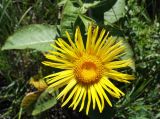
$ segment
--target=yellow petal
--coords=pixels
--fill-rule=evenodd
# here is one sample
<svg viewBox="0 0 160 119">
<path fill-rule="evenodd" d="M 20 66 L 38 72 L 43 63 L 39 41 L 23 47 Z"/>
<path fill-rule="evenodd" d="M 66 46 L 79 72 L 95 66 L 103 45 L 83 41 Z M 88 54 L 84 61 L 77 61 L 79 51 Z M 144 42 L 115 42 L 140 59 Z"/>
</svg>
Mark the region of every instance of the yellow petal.
<svg viewBox="0 0 160 119">
<path fill-rule="evenodd" d="M 92 39 L 91 44 L 93 48 L 95 45 L 96 40 L 98 33 L 99 29 L 98 25 L 95 30 L 94 28 Z"/>
<path fill-rule="evenodd" d="M 91 96 L 92 97 L 93 105 L 93 109 L 95 109 L 96 105 L 96 103 L 95 96 L 93 92 L 93 88 L 91 88 L 93 86 L 90 86 Z"/>
<path fill-rule="evenodd" d="M 99 55 L 100 51 L 101 51 L 101 49 L 106 42 L 107 40 L 107 38 L 109 34 L 109 32 L 108 32 L 103 39 L 99 46 L 97 50 L 97 53 L 95 54 Z"/>
<path fill-rule="evenodd" d="M 92 26 L 90 25 L 88 29 L 87 37 L 86 48 L 87 52 L 90 47 L 91 42 L 92 38 L 91 40 L 92 34 Z"/>
<path fill-rule="evenodd" d="M 82 37 L 79 27 L 76 28 L 75 38 L 75 42 L 78 49 L 82 52 L 84 50 L 84 46 Z"/>
<path fill-rule="evenodd" d="M 74 99 L 73 97 L 73 101 L 72 104 L 68 107 L 71 107 L 76 103 L 79 96 L 81 92 L 81 90 L 82 90 L 80 85 L 77 85 L 78 89 L 76 93 Z"/>
<path fill-rule="evenodd" d="M 73 58 L 78 58 L 76 54 L 72 51 L 68 50 L 67 48 L 62 46 L 61 48 L 60 48 L 55 45 L 51 44 L 52 47 L 57 50 L 65 54 L 66 54 L 67 57 L 67 55 Z"/>
<path fill-rule="evenodd" d="M 133 61 L 131 59 L 127 59 L 127 60 L 113 61 L 106 64 L 105 67 L 109 69 L 113 69 L 126 67 L 131 65 Z"/>
<path fill-rule="evenodd" d="M 62 71 L 55 73 L 49 75 L 43 78 L 47 78 L 56 77 L 54 76 L 61 78 L 66 77 L 66 75 L 74 73 L 73 72 L 73 70 L 66 70 Z M 47 81 L 49 81 L 48 79 Z"/>
<path fill-rule="evenodd" d="M 79 112 L 83 110 L 82 109 L 84 108 L 84 106 L 86 96 L 86 92 L 87 88 L 86 90 L 85 88 L 84 93 L 81 105 Z"/>
<path fill-rule="evenodd" d="M 102 106 L 102 111 L 104 107 L 104 99 L 99 87 L 98 83 L 93 85 L 95 86 L 94 87 L 98 94 L 101 100 Z"/>
<path fill-rule="evenodd" d="M 75 50 L 61 38 L 58 38 L 59 43 L 62 44 L 64 44 L 62 45 L 69 49 L 71 50 Z"/>
<path fill-rule="evenodd" d="M 60 57 L 64 59 L 67 59 L 67 57 L 62 53 L 55 51 L 53 51 L 49 50 L 48 53 L 49 53 L 56 56 Z"/>
<path fill-rule="evenodd" d="M 49 87 L 55 87 L 56 88 L 58 86 L 65 84 L 69 83 L 67 82 L 69 81 L 74 77 L 73 76 L 67 77 L 60 80 L 52 84 L 51 83 Z"/>
<path fill-rule="evenodd" d="M 66 74 L 64 76 L 64 74 L 53 77 L 47 80 L 48 85 L 49 84 L 54 83 L 65 78 L 72 77 L 73 77 L 73 73 L 70 73 Z"/>
<path fill-rule="evenodd" d="M 69 96 L 62 105 L 62 107 L 66 105 L 70 100 L 73 96 L 77 90 L 78 86 L 76 85 L 69 95 Z"/>
<path fill-rule="evenodd" d="M 95 45 L 94 50 L 96 51 L 101 42 L 106 31 L 107 30 L 103 29 L 102 30 L 98 39 Z"/>
<path fill-rule="evenodd" d="M 70 66 L 66 64 L 59 63 L 55 63 L 47 61 L 43 61 L 42 63 L 47 66 L 55 68 L 64 69 L 73 69 L 72 66 Z"/>
<path fill-rule="evenodd" d="M 106 85 L 100 82 L 101 87 L 102 87 L 111 95 L 117 98 L 121 98 L 119 97 L 121 96 L 119 92 L 117 93 L 116 91 L 115 93 L 113 89 L 113 91 L 109 89 Z"/>
<path fill-rule="evenodd" d="M 66 30 L 66 33 L 68 40 L 73 48 L 75 49 L 73 50 L 76 50 L 76 46 L 75 45 L 71 39 L 71 38 L 68 32 Z"/>
<path fill-rule="evenodd" d="M 97 53 L 97 55 L 102 55 L 102 57 L 104 53 L 105 55 L 106 50 L 110 47 L 115 43 L 115 39 L 111 38 L 113 37 L 111 35 L 107 40 L 104 46 L 101 48 L 100 49 Z"/>
<path fill-rule="evenodd" d="M 59 99 L 64 95 L 68 93 L 75 85 L 77 82 L 75 79 L 72 79 L 68 84 L 63 90 L 57 97 L 57 99 Z"/>
<path fill-rule="evenodd" d="M 122 95 L 126 95 L 124 93 L 115 86 L 114 87 L 113 83 L 110 82 L 107 78 L 108 77 L 104 77 L 103 80 L 101 80 L 103 83 L 104 84 L 109 87 L 109 88 L 113 90 L 117 93 L 120 93 Z"/>
<path fill-rule="evenodd" d="M 99 98 L 96 92 L 94 87 L 92 85 L 91 88 L 91 93 L 95 99 L 98 106 L 100 112 L 102 112 L 102 109 L 101 104 L 99 100 Z"/>
<path fill-rule="evenodd" d="M 134 80 L 135 79 L 134 75 L 131 75 L 123 73 L 113 70 L 109 70 L 109 72 L 108 73 L 112 75 L 113 76 L 114 76 L 123 80 Z"/>
<path fill-rule="evenodd" d="M 126 47 L 122 46 L 120 47 L 115 49 L 109 53 L 103 55 L 105 56 L 103 60 L 103 62 L 107 62 L 111 61 L 115 59 L 118 54 L 119 56 L 119 54 L 124 52 L 125 48 Z"/>
<path fill-rule="evenodd" d="M 112 104 L 109 99 L 102 87 L 103 86 L 99 85 L 99 88 L 102 93 L 108 104 L 112 107 Z"/>
<path fill-rule="evenodd" d="M 73 110 L 75 110 L 79 103 L 82 98 L 82 97 L 84 93 L 85 88 L 81 86 L 81 91 L 78 99 L 74 105 Z"/>
<path fill-rule="evenodd" d="M 86 115 L 88 115 L 91 102 L 91 90 L 89 86 L 87 91 L 88 95 L 88 101 L 86 111 Z"/>
</svg>

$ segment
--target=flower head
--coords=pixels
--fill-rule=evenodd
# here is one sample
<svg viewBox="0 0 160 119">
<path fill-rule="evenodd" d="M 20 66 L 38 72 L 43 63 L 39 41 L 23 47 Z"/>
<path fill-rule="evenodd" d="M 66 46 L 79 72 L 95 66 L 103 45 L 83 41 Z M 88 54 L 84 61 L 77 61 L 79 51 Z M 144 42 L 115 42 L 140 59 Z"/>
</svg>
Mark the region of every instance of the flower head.
<svg viewBox="0 0 160 119">
<path fill-rule="evenodd" d="M 128 83 L 129 81 L 134 79 L 134 76 L 116 71 L 116 69 L 123 68 L 131 65 L 132 61 L 131 59 L 120 60 L 120 57 L 125 54 L 125 47 L 121 41 L 117 41 L 110 36 L 109 38 L 109 33 L 106 33 L 106 29 L 102 29 L 99 33 L 99 27 L 93 28 L 91 24 L 88 29 L 87 38 L 86 42 L 83 41 L 79 27 L 76 29 L 74 41 L 71 40 L 70 35 L 66 31 L 67 38 L 68 36 L 68 41 L 64 41 L 63 39 L 59 38 L 55 42 L 55 44 L 50 45 L 56 50 L 52 51 L 49 51 L 49 54 L 45 54 L 45 57 L 51 61 L 44 61 L 43 64 L 52 67 L 57 68 L 62 70 L 58 72 L 45 77 L 50 87 L 54 87 L 56 89 L 65 86 L 65 88 L 61 91 L 57 97 L 57 99 L 62 98 L 63 106 L 67 104 L 74 109 L 79 108 L 79 111 L 82 111 L 83 108 L 86 107 L 86 114 L 88 115 L 91 104 L 95 110 L 96 104 L 100 112 L 102 112 L 104 108 L 106 102 L 111 106 L 113 105 L 107 95 L 109 94 L 115 98 L 119 98 L 125 94 L 113 84 L 110 80 L 116 80 L 116 81 Z"/>
</svg>

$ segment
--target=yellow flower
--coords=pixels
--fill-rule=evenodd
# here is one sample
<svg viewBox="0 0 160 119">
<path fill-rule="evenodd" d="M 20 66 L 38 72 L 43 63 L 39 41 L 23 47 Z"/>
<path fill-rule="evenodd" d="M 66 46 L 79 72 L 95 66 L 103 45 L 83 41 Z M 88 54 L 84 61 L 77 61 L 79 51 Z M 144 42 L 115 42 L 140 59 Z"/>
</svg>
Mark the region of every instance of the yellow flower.
<svg viewBox="0 0 160 119">
<path fill-rule="evenodd" d="M 77 27 L 75 34 L 74 42 L 71 40 L 70 35 L 66 31 L 67 38 L 68 36 L 68 41 L 64 41 L 63 39 L 59 38 L 55 42 L 55 44 L 50 45 L 56 50 L 52 51 L 49 51 L 49 54 L 45 54 L 45 57 L 51 61 L 44 61 L 43 64 L 51 67 L 60 69 L 62 70 L 58 72 L 45 77 L 49 87 L 53 87 L 56 89 L 66 85 L 66 86 L 60 93 L 57 97 L 57 99 L 62 98 L 63 106 L 67 104 L 75 110 L 79 104 L 79 111 L 82 111 L 83 108 L 86 107 L 86 113 L 88 116 L 90 105 L 92 104 L 94 110 L 97 105 L 100 112 L 102 112 L 104 108 L 106 102 L 111 106 L 112 106 L 111 102 L 108 97 L 107 93 L 116 98 L 119 98 L 125 94 L 115 86 L 110 80 L 114 80 L 122 82 L 129 83 L 129 81 L 134 79 L 134 76 L 127 74 L 121 73 L 115 69 L 123 68 L 131 65 L 132 61 L 131 59 L 121 60 L 120 61 L 120 57 L 125 54 L 125 47 L 121 41 L 116 42 L 112 37 L 108 37 L 108 34 L 104 28 L 100 33 L 98 26 L 94 28 L 90 25 L 88 29 L 87 38 L 86 42 L 83 41 L 79 27 Z"/>
</svg>

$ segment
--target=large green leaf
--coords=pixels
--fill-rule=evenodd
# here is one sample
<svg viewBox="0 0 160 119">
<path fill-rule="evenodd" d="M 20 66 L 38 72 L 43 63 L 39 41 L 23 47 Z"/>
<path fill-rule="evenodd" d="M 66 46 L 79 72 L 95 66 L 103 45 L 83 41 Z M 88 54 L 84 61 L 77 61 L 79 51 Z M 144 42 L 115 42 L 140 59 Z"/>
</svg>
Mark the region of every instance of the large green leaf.
<svg viewBox="0 0 160 119">
<path fill-rule="evenodd" d="M 54 106 L 57 102 L 56 98 L 56 94 L 53 88 L 47 88 L 39 97 L 37 100 L 37 103 L 36 101 L 35 106 L 33 110 L 32 115 L 36 115 Z"/>
<path fill-rule="evenodd" d="M 56 37 L 58 35 L 56 26 L 48 25 L 43 25 L 33 24 L 35 25 L 30 25 L 22 28 L 15 32 L 13 35 L 8 38 L 6 42 L 2 48 L 2 50 L 13 49 L 24 49 L 28 48 L 35 49 L 41 51 L 46 51 L 50 49 L 51 49 L 50 42 L 51 44 Z"/>
<path fill-rule="evenodd" d="M 69 0 L 68 0 L 64 6 L 62 14 L 62 18 L 60 23 L 61 29 L 62 36 L 63 35 L 65 35 L 65 31 L 67 31 L 72 34 L 73 32 L 73 27 L 76 20 L 78 18 L 79 8 L 75 7 L 71 1 Z"/>
<path fill-rule="evenodd" d="M 106 24 L 106 25 L 110 23 L 113 23 L 117 21 L 125 15 L 125 0 L 117 0 L 113 7 L 108 11 L 107 10 L 104 14 L 104 24 Z"/>
</svg>

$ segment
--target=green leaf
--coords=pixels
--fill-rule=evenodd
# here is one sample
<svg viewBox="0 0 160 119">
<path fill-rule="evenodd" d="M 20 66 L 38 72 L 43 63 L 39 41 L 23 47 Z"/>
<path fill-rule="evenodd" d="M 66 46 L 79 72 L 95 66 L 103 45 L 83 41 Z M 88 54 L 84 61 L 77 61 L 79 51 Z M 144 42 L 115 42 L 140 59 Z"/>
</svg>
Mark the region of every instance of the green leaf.
<svg viewBox="0 0 160 119">
<path fill-rule="evenodd" d="M 61 31 L 62 35 L 65 36 L 65 31 L 68 31 L 71 35 L 73 32 L 73 27 L 76 20 L 78 18 L 79 8 L 75 7 L 70 0 L 68 0 L 65 5 L 63 9 L 61 23 L 60 21 Z"/>
<path fill-rule="evenodd" d="M 24 109 L 28 109 L 33 103 L 35 103 L 40 94 L 40 92 L 38 91 L 36 92 L 31 92 L 26 95 L 23 99 L 21 103 L 21 107 Z"/>
<path fill-rule="evenodd" d="M 108 10 L 112 8 L 112 7 L 116 2 L 118 0 L 100 0 L 102 1 L 98 0 L 92 0 L 88 1 L 88 2 L 83 4 L 82 8 L 87 10 L 84 11 L 86 11 L 91 8 L 97 8 L 97 11 L 99 9 L 100 10 L 99 13 L 102 12 L 108 11 Z"/>
<path fill-rule="evenodd" d="M 114 5 L 110 10 L 105 12 L 104 15 L 104 24 L 109 25 L 107 24 L 113 23 L 117 21 L 125 15 L 125 0 L 117 0 L 117 1 Z"/>
<path fill-rule="evenodd" d="M 90 3 L 84 3 L 82 7 L 81 8 L 81 13 L 83 13 L 83 14 L 87 12 L 88 9 L 93 8 L 99 4 L 101 2 L 99 1 L 94 1 Z"/>
<path fill-rule="evenodd" d="M 86 15 L 79 14 L 79 18 L 80 17 L 82 21 L 85 26 L 86 30 L 87 29 L 89 24 L 91 24 L 91 22 L 95 22 L 94 19 L 91 18 L 86 16 Z"/>
<path fill-rule="evenodd" d="M 94 19 L 97 23 L 102 24 L 104 23 L 104 12 L 105 12 L 111 9 L 114 4 L 115 4 L 117 0 L 93 0 L 95 1 L 91 0 L 89 1 L 86 2 L 88 3 L 84 3 L 83 7 L 81 9 L 83 10 L 80 10 L 84 12 L 88 11 L 89 16 Z"/>
<path fill-rule="evenodd" d="M 148 84 L 149 86 L 149 83 L 153 80 L 151 79 L 147 80 L 143 80 L 143 82 L 140 82 L 139 80 L 139 86 L 137 83 L 137 86 L 134 91 L 131 95 L 130 98 L 131 96 L 132 100 L 136 98 L 142 94 L 145 90 L 147 86 Z"/>
<path fill-rule="evenodd" d="M 35 25 L 30 25 L 22 28 L 15 32 L 13 35 L 8 38 L 6 42 L 2 48 L 2 50 L 15 49 L 24 49 L 28 48 L 35 49 L 41 51 L 46 51 L 51 49 L 53 48 L 49 45 L 51 44 L 58 34 L 57 31 L 56 26 L 48 25 L 43 25 L 33 24 Z"/>
<path fill-rule="evenodd" d="M 32 115 L 36 115 L 52 107 L 57 103 L 55 90 L 52 88 L 47 88 L 39 97 L 37 100 L 37 103 L 36 101 L 35 106 L 33 110 Z"/>
<path fill-rule="evenodd" d="M 160 111 L 157 115 L 156 113 L 155 119 L 159 119 L 160 117 Z"/>
</svg>

